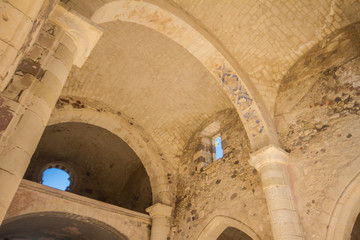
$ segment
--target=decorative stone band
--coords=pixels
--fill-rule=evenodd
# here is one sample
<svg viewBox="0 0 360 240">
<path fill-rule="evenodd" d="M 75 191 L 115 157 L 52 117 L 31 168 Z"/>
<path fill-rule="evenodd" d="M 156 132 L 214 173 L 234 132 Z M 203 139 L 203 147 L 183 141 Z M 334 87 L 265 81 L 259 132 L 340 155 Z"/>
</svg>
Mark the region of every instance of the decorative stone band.
<svg viewBox="0 0 360 240">
<path fill-rule="evenodd" d="M 263 188 L 265 193 L 273 234 L 274 240 L 281 240 L 304 239 L 303 234 L 295 204 L 293 196 L 287 167 L 289 159 L 289 155 L 280 148 L 272 145 L 270 145 L 252 154 L 251 153 L 250 164 L 256 168 L 260 173 Z"/>
<path fill-rule="evenodd" d="M 152 219 L 151 240 L 167 240 L 170 230 L 170 220 L 172 209 L 171 207 L 160 203 L 157 203 L 152 206 L 146 209 L 146 210 L 150 215 Z"/>
</svg>

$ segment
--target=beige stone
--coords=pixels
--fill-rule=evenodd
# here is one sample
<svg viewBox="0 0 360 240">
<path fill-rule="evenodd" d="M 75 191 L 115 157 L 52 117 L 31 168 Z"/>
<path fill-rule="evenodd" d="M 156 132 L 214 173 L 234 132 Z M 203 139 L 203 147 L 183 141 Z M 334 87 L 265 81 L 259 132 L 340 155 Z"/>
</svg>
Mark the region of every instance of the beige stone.
<svg viewBox="0 0 360 240">
<path fill-rule="evenodd" d="M 33 20 L 35 19 L 44 1 L 44 0 L 25 1 L 19 0 L 7 0 L 9 3 L 19 10 L 25 14 L 30 18 Z"/>
<path fill-rule="evenodd" d="M 5 77 L 8 71 L 18 52 L 15 48 L 11 46 L 7 43 L 1 40 L 0 41 L 0 54 L 1 58 L 0 63 L 0 75 L 3 77 Z"/>
<path fill-rule="evenodd" d="M 0 197 L 0 203 L 1 201 L 0 208 L 0 218 L 4 218 L 7 211 L 8 206 L 7 208 L 8 203 L 10 203 L 14 196 L 18 186 L 19 185 L 22 178 L 18 176 L 8 172 L 1 169 L 0 170 L 0 181 L 1 179 L 0 185 L 2 190 L 3 188 L 6 193 L 7 194 L 1 194 Z"/>
<path fill-rule="evenodd" d="M 0 39 L 6 42 L 12 46 L 19 50 L 21 47 L 30 30 L 32 23 L 30 19 L 29 19 L 21 12 L 13 6 L 7 3 L 2 2 L 1 5 L 2 7 L 1 12 L 2 18 L 0 18 L 0 27 L 1 25 L 0 34 Z"/>
<path fill-rule="evenodd" d="M 169 234 L 170 230 L 170 218 L 172 210 L 173 209 L 169 206 L 158 203 L 146 209 L 146 211 L 149 213 L 152 220 L 152 227 L 150 240 L 164 240 L 168 239 Z"/>
<path fill-rule="evenodd" d="M 357 239 L 360 235 L 359 153 L 360 131 L 360 82 L 359 1 L 314 1 L 310 0 L 268 1 L 209 0 L 205 1 L 175 0 L 94 0 L 90 1 L 78 0 L 60 1 L 49 18 L 51 1 L 35 1 L 31 4 L 15 0 L 2 0 L 0 4 L 0 56 L 1 101 L 0 109 L 0 191 L 7 194 L 0 197 L 0 220 L 7 213 L 0 235 L 3 227 L 28 215 L 45 220 L 43 212 L 56 212 L 92 222 L 123 234 L 119 239 L 224 240 L 239 238 L 248 240 L 307 239 L 314 240 Z M 70 185 L 64 193 L 40 184 L 44 170 L 49 168 L 63 169 L 70 174 Z M 216 160 L 216 145 L 212 139 L 221 136 L 223 156 Z M 119 147 L 119 142 L 139 158 L 132 158 Z M 21 60 L 28 64 L 23 65 L 13 74 Z M 22 174 L 26 180 L 18 187 Z M 28 52 L 32 42 L 37 42 Z M 15 228 L 21 232 L 23 225 Z M 147 207 L 150 215 L 144 214 Z"/>
<path fill-rule="evenodd" d="M 36 143 L 40 140 L 41 134 L 45 126 L 41 119 L 38 115 L 33 112 L 28 110 L 29 111 L 25 111 L 22 117 L 16 127 L 10 139 L 9 138 L 10 143 L 20 148 L 24 151 L 30 156 L 32 155 L 35 150 L 37 144 Z"/>
<path fill-rule="evenodd" d="M 10 147 L 3 150 L 3 156 L 1 160 L 0 159 L 1 168 L 6 171 L 10 174 L 17 176 L 23 176 L 26 170 L 26 166 L 28 165 L 29 159 L 29 154 L 24 151 L 23 149 L 13 146 Z"/>
</svg>

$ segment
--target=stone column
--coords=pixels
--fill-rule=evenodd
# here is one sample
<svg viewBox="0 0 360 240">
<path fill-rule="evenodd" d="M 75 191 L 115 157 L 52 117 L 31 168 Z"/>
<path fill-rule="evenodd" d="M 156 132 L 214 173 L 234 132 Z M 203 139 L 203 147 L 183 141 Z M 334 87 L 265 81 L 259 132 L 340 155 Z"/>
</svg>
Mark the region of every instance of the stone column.
<svg viewBox="0 0 360 240">
<path fill-rule="evenodd" d="M 157 203 L 145 210 L 149 213 L 152 220 L 151 236 L 150 240 L 167 240 L 170 232 L 170 223 L 172 207 L 159 203 Z"/>
<path fill-rule="evenodd" d="M 268 208 L 274 240 L 295 240 L 304 239 L 303 232 L 300 223 L 298 214 L 296 209 L 288 172 L 288 166 L 289 158 L 288 154 L 280 148 L 270 145 L 252 154 L 251 155 L 250 164 L 255 167 L 260 174 Z"/>
<path fill-rule="evenodd" d="M 57 6 L 49 20 L 60 29 L 56 37 L 47 51 L 49 53 L 45 61 L 41 64 L 29 60 L 24 62 L 33 64 L 30 68 L 30 72 L 12 82 L 0 96 L 0 198 L 0 223 L 1 223 L 22 179 L 31 158 L 46 126 L 49 118 L 64 85 L 73 64 L 81 66 L 101 35 L 101 31 L 91 25 L 82 19 Z"/>
<path fill-rule="evenodd" d="M 0 0 L 0 15 L 2 15 L 0 22 L 0 91 L 4 90 L 11 78 L 20 60 L 35 40 L 41 27 L 58 0 L 42 0 L 20 1 Z"/>
</svg>

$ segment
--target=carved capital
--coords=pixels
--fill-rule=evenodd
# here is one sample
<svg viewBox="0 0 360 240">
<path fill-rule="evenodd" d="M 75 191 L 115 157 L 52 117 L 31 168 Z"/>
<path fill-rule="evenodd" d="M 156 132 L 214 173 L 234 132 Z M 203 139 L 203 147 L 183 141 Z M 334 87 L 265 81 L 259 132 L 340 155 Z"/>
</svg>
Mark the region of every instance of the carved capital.
<svg viewBox="0 0 360 240">
<path fill-rule="evenodd" d="M 80 67 L 82 66 L 102 35 L 102 30 L 97 26 L 89 20 L 73 12 L 68 11 L 61 6 L 57 5 L 53 11 L 49 18 L 50 21 L 60 26 L 70 37 L 73 41 L 76 46 L 76 51 L 74 61 L 74 65 Z"/>
<path fill-rule="evenodd" d="M 272 145 L 269 145 L 255 152 L 250 155 L 250 165 L 252 165 L 256 170 L 260 171 L 265 165 L 280 164 L 287 165 L 289 160 L 289 154 L 282 149 L 276 146 Z"/>
<path fill-rule="evenodd" d="M 156 217 L 171 217 L 172 207 L 159 203 L 157 203 L 147 208 L 146 211 L 147 212 L 151 215 L 149 216 L 153 218 Z"/>
</svg>

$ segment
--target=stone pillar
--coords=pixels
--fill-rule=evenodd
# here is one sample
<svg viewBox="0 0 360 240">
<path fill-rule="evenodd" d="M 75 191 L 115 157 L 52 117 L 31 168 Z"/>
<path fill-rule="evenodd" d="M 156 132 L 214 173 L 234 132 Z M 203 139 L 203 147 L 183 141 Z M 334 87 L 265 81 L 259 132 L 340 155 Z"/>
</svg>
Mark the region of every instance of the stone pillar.
<svg viewBox="0 0 360 240">
<path fill-rule="evenodd" d="M 53 109 L 61 92 L 73 64 L 81 66 L 101 35 L 101 31 L 91 25 L 82 19 L 57 6 L 49 19 L 54 24 L 60 29 L 56 35 L 57 37 L 51 41 L 51 46 L 46 49 L 47 55 L 41 64 L 34 61 L 30 58 L 22 62 L 28 64 L 32 64 L 29 68 L 22 66 L 22 68 L 31 69 L 24 76 L 13 78 L 12 82 L 0 96 L 0 207 L 0 223 L 1 223 L 22 179 L 31 158 L 41 137 Z M 39 38 L 37 47 L 41 46 L 42 41 Z"/>
<path fill-rule="evenodd" d="M 35 40 L 38 34 L 39 30 L 58 0 L 42 0 L 20 1 L 0 0 L 0 14 L 2 17 L 0 21 L 0 91 L 4 90 L 11 78 L 20 60 Z"/>
<path fill-rule="evenodd" d="M 268 208 L 274 240 L 295 240 L 304 239 L 303 231 L 301 227 L 292 192 L 287 165 L 288 167 L 289 158 L 288 154 L 280 148 L 270 145 L 252 154 L 251 155 L 250 164 L 255 167 L 260 174 Z"/>
<path fill-rule="evenodd" d="M 167 240 L 169 236 L 170 230 L 170 224 L 171 214 L 172 208 L 169 206 L 163 204 L 157 203 L 145 210 L 149 213 L 152 220 L 151 236 L 150 240 Z"/>
</svg>

